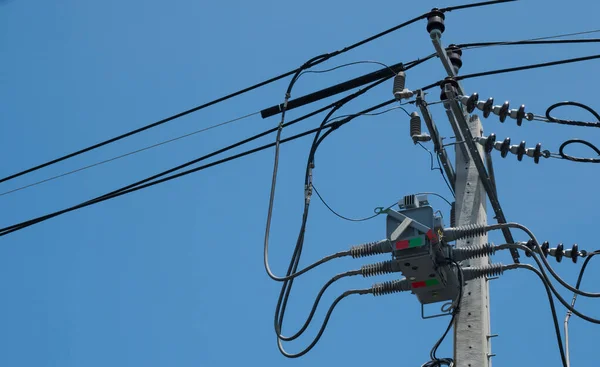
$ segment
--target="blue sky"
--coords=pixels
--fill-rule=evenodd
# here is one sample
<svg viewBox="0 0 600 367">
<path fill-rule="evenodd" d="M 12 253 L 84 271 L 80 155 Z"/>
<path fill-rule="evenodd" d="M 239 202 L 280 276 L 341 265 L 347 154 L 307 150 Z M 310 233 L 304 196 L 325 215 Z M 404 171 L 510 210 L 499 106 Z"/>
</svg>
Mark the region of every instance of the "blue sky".
<svg viewBox="0 0 600 367">
<path fill-rule="evenodd" d="M 427 360 L 430 348 L 444 330 L 448 319 L 421 320 L 418 300 L 412 295 L 349 298 L 338 306 L 320 343 L 305 358 L 286 360 L 276 349 L 272 318 L 279 285 L 269 280 L 262 267 L 262 246 L 273 155 L 270 150 L 54 219 L 2 238 L 0 250 L 0 366 L 222 366 L 239 365 L 288 366 L 391 364 L 416 367 Z M 200 104 L 291 69 L 317 54 L 338 49 L 437 7 L 458 4 L 439 1 L 400 2 L 330 2 L 222 1 L 218 2 L 110 0 L 100 2 L 15 0 L 0 2 L 1 86 L 0 172 L 4 176 Z M 332 206 L 346 215 L 360 217 L 407 194 L 428 190 L 451 196 L 438 173 L 429 170 L 429 156 L 409 139 L 407 117 L 398 110 L 381 116 L 358 119 L 330 136 L 318 151 L 315 184 Z M 500 199 L 508 219 L 528 225 L 541 240 L 596 250 L 596 204 L 600 198 L 593 185 L 600 176 L 596 166 L 556 160 L 504 159 L 494 154 Z M 279 119 L 255 117 L 0 198 L 0 222 L 5 226 L 77 203 L 171 167 L 276 125 Z M 545 293 L 535 275 L 513 270 L 491 284 L 492 331 L 500 336 L 492 341 L 495 365 L 560 365 Z M 594 1 L 547 2 L 524 2 L 448 13 L 444 43 L 523 39 L 595 29 L 600 5 Z M 464 81 L 465 90 L 543 114 L 548 105 L 564 100 L 576 100 L 597 108 L 597 61 Z M 1 192 L 282 102 L 287 79 L 88 154 L 0 185 Z M 284 274 L 301 218 L 304 166 L 310 142 L 308 138 L 283 145 L 270 253 L 274 272 Z M 385 237 L 384 217 L 357 224 L 336 219 L 315 198 L 309 222 L 303 264 L 358 243 Z M 598 53 L 597 45 L 485 48 L 464 52 L 461 74 Z M 317 66 L 317 70 L 359 60 L 374 60 L 390 64 L 429 55 L 433 49 L 423 21 Z M 501 125 L 494 116 L 483 121 L 485 131 L 555 151 L 564 139 L 580 137 L 599 142 L 597 131 L 531 122 L 518 129 L 512 119 Z M 301 325 L 318 290 L 332 275 L 381 259 L 338 260 L 302 277 L 296 282 L 286 320 L 288 334 Z M 573 317 L 571 324 L 572 366 L 590 366 L 599 328 Z M 303 76 L 294 88 L 294 97 L 380 68 L 366 63 L 325 74 Z M 445 77 L 439 61 L 435 59 L 407 73 L 407 88 L 416 89 Z M 391 82 L 344 107 L 339 113 L 352 113 L 391 98 Z M 382 279 L 345 279 L 325 294 L 324 307 L 345 289 L 364 287 Z M 438 104 L 431 109 L 444 137 L 453 135 Z M 574 284 L 578 267 L 565 260 L 555 269 Z M 300 351 L 314 334 L 325 310 L 323 306 L 307 336 L 288 348 Z M 285 137 L 320 123 L 317 117 L 284 132 Z M 583 111 L 565 108 L 562 117 L 591 120 Z M 583 286 L 588 289 L 600 274 L 593 262 Z M 587 312 L 597 309 L 591 301 L 580 298 L 578 306 Z M 440 349 L 440 356 L 452 356 L 451 337 Z M 434 197 L 430 202 L 448 216 L 448 206 Z M 289 120 L 317 107 L 313 106 L 289 112 Z M 495 255 L 494 262 L 511 262 L 507 253 Z M 433 89 L 427 99 L 436 101 L 439 93 Z M 498 234 L 490 235 L 492 242 L 503 242 Z M 526 240 L 525 234 L 514 232 L 517 240 Z"/>
</svg>

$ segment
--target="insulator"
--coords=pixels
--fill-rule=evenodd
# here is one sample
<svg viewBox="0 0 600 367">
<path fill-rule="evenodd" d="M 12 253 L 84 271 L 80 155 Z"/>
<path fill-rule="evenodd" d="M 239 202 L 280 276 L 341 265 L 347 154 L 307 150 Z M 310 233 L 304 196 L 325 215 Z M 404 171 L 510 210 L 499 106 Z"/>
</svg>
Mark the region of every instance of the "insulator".
<svg viewBox="0 0 600 367">
<path fill-rule="evenodd" d="M 535 165 L 539 163 L 539 160 L 542 154 L 541 151 L 541 143 L 537 143 L 533 155 Z"/>
<path fill-rule="evenodd" d="M 526 244 L 523 244 L 532 251 L 530 252 L 526 251 L 525 253 L 527 257 L 529 257 L 533 256 L 531 252 L 537 252 L 537 249 L 535 245 L 533 240 L 529 240 Z"/>
<path fill-rule="evenodd" d="M 458 47 L 455 45 L 450 45 L 446 51 L 446 53 L 451 63 L 455 69 L 455 72 L 458 73 L 458 72 L 462 66 L 462 50 Z"/>
<path fill-rule="evenodd" d="M 456 223 L 456 207 L 455 202 L 452 202 L 450 212 L 450 225 L 451 227 L 455 227 Z"/>
<path fill-rule="evenodd" d="M 578 245 L 576 244 L 575 243 L 572 247 L 570 254 L 571 260 L 572 258 L 573 263 L 577 263 L 577 260 L 580 254 L 579 255 Z"/>
<path fill-rule="evenodd" d="M 445 26 L 444 24 L 445 16 L 443 12 L 436 8 L 433 8 L 427 17 L 428 23 L 426 29 L 430 33 L 434 30 L 438 30 L 442 34 L 445 30 Z"/>
<path fill-rule="evenodd" d="M 448 99 L 445 92 L 445 86 L 449 84 L 451 85 L 455 95 L 458 87 L 458 82 L 454 79 L 450 77 L 446 77 L 440 84 L 441 89 L 440 98 L 441 101 L 444 101 Z"/>
<path fill-rule="evenodd" d="M 492 111 L 494 99 L 491 96 L 487 101 L 482 104 L 480 109 L 483 111 L 483 117 L 485 118 L 489 117 L 489 116 Z M 478 106 L 479 108 L 479 103 Z"/>
<path fill-rule="evenodd" d="M 350 249 L 350 256 L 355 259 L 358 258 L 370 256 L 392 252 L 392 247 L 391 243 L 387 240 L 381 240 L 383 241 L 372 242 L 359 245 L 352 246 Z"/>
<path fill-rule="evenodd" d="M 361 273 L 363 277 L 367 277 L 380 275 L 392 273 L 396 271 L 394 266 L 395 262 L 394 260 L 389 260 L 391 261 L 387 261 L 371 264 L 363 265 L 361 268 Z"/>
<path fill-rule="evenodd" d="M 452 248 L 452 259 L 456 261 L 461 261 L 469 259 L 480 258 L 486 256 L 493 255 L 496 251 L 496 247 L 490 244 L 486 243 L 487 244 L 469 246 L 457 248 Z"/>
<path fill-rule="evenodd" d="M 522 161 L 523 156 L 526 152 L 526 142 L 522 140 L 517 149 L 517 157 L 518 161 Z"/>
<path fill-rule="evenodd" d="M 443 237 L 447 242 L 451 242 L 458 239 L 479 237 L 485 235 L 486 231 L 486 226 L 477 224 L 470 224 L 465 226 L 445 228 L 443 231 Z"/>
<path fill-rule="evenodd" d="M 564 247 L 562 243 L 558 244 L 555 250 L 555 255 L 557 262 L 561 262 L 562 259 L 564 254 Z"/>
<path fill-rule="evenodd" d="M 498 113 L 500 121 L 501 122 L 503 123 L 506 119 L 508 115 L 509 111 L 509 103 L 507 100 L 500 108 Z"/>
<path fill-rule="evenodd" d="M 548 256 L 549 252 L 549 245 L 548 241 L 546 241 L 541 244 L 542 254 L 546 257 Z"/>
<path fill-rule="evenodd" d="M 395 75 L 393 85 L 393 94 L 395 98 L 399 100 L 403 98 L 401 98 L 402 93 L 405 88 L 406 75 L 404 71 L 400 71 Z"/>
<path fill-rule="evenodd" d="M 558 244 L 556 248 L 550 248 L 549 244 L 546 240 L 541 246 L 541 252 L 545 257 L 552 256 L 556 258 L 557 262 L 561 262 L 563 257 L 570 258 L 574 262 L 572 263 L 577 263 L 577 259 L 581 256 L 585 256 L 586 252 L 584 251 L 579 251 L 578 245 L 574 244 L 571 249 L 564 250 L 564 244 Z M 529 240 L 526 244 L 523 244 L 533 252 L 540 253 L 539 249 L 538 249 L 533 240 Z M 533 255 L 529 252 L 525 252 L 527 257 L 531 257 Z"/>
<path fill-rule="evenodd" d="M 493 133 L 486 138 L 486 141 L 484 146 L 485 152 L 489 154 L 494 148 L 494 145 L 496 141 L 496 135 Z"/>
<path fill-rule="evenodd" d="M 502 143 L 500 149 L 501 153 L 501 157 L 504 158 L 506 157 L 510 149 L 510 144 L 511 140 L 508 136 Z"/>
<path fill-rule="evenodd" d="M 421 135 L 421 119 L 417 112 L 412 112 L 410 115 L 410 135 L 416 145 L 417 139 L 416 141 L 415 137 Z"/>
<path fill-rule="evenodd" d="M 478 101 L 479 97 L 477 93 L 474 93 L 467 99 L 466 104 L 466 108 L 468 113 L 472 113 L 474 111 L 477 106 Z"/>
<path fill-rule="evenodd" d="M 375 284 L 371 287 L 373 296 L 377 296 L 386 295 L 388 294 L 397 293 L 404 291 L 408 291 L 411 290 L 410 285 L 406 279 L 400 279 L 398 280 L 388 281 L 380 283 Z"/>
<path fill-rule="evenodd" d="M 525 117 L 525 105 L 521 105 L 517 111 L 516 118 L 517 125 L 520 126 L 522 125 L 523 118 Z"/>
<path fill-rule="evenodd" d="M 485 266 L 477 267 L 468 267 L 462 269 L 464 277 L 464 281 L 472 280 L 478 278 L 499 276 L 503 274 L 504 270 L 504 265 L 500 263 L 490 264 Z"/>
</svg>

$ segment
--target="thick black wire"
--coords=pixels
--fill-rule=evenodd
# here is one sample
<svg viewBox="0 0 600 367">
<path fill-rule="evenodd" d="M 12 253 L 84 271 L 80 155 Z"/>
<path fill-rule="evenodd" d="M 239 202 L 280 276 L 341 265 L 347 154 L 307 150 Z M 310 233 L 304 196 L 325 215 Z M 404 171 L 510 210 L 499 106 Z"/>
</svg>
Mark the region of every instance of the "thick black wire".
<svg viewBox="0 0 600 367">
<path fill-rule="evenodd" d="M 562 143 L 559 149 L 559 154 L 561 158 L 571 161 L 583 163 L 600 163 L 600 158 L 590 158 L 574 157 L 565 153 L 564 154 L 564 150 L 568 145 L 575 144 L 582 144 L 587 146 L 593 149 L 600 157 L 600 149 L 593 144 L 585 140 L 581 139 L 571 139 Z"/>
<path fill-rule="evenodd" d="M 22 171 L 5 177 L 0 179 L 0 183 L 13 179 L 40 169 L 57 163 L 104 146 L 163 124 L 216 104 L 279 80 L 291 75 L 298 74 L 306 68 L 306 64 L 298 68 L 287 72 L 267 80 L 219 98 L 201 105 L 144 126 L 93 145 L 68 154 Z M 426 18 L 428 13 L 419 16 L 401 24 L 337 51 L 330 53 L 321 55 L 314 58 L 311 66 L 319 64 L 331 58 L 367 43 L 420 20 Z"/>
<path fill-rule="evenodd" d="M 545 256 L 541 256 L 543 267 L 540 264 L 541 270 L 545 275 L 544 267 L 549 271 L 553 278 L 557 281 L 564 287 L 570 291 L 586 297 L 596 298 L 600 297 L 600 293 L 594 293 L 586 292 L 576 289 L 560 277 L 556 272 L 548 261 Z M 508 223 L 499 223 L 486 226 L 487 231 L 505 228 L 514 228 L 519 229 L 526 233 L 531 239 L 538 253 L 543 253 L 541 246 L 536 237 L 530 229 L 519 223 L 510 222 Z M 518 248 L 526 251 L 527 247 L 520 244 L 505 244 L 510 248 Z M 597 321 L 590 321 L 595 323 Z M 558 298 L 561 295 L 557 295 Z M 599 319 L 597 323 L 600 323 Z"/>
<path fill-rule="evenodd" d="M 263 260 L 266 272 L 271 279 L 278 281 L 285 281 L 291 279 L 297 275 L 290 274 L 283 277 L 278 277 L 271 271 L 268 260 L 268 250 L 270 229 L 272 214 L 274 203 L 274 198 L 278 165 L 278 158 L 279 156 L 277 146 L 281 130 L 278 130 L 278 136 L 275 143 L 276 150 L 272 181 L 271 186 L 265 231 L 264 246 L 264 253 Z M 333 113 L 340 108 L 346 103 L 353 99 L 358 97 L 372 88 L 384 82 L 387 79 L 382 79 L 344 98 L 336 103 L 327 115 L 319 127 L 315 131 L 317 137 L 320 133 Z M 361 114 L 355 114 L 341 120 L 330 123 L 332 128 L 346 123 Z M 393 99 L 375 107 L 361 112 L 366 113 L 370 112 L 385 105 L 393 103 Z M 302 228 L 306 227 L 307 213 L 303 215 L 303 223 Z M 305 202 L 305 213 L 308 211 L 308 206 Z M 301 247 L 301 243 L 297 242 L 296 248 Z M 309 158 L 315 153 L 310 153 Z M 291 255 L 293 260 L 295 255 Z M 311 152 L 314 150 L 311 146 Z M 313 147 L 315 143 L 313 139 Z M 301 228 L 301 233 L 304 231 Z M 307 178 L 304 179 L 306 183 Z"/>
<path fill-rule="evenodd" d="M 554 327 L 560 355 L 563 367 L 568 367 L 561 334 L 558 319 L 557 312 L 555 306 L 554 300 L 552 296 L 552 292 L 547 279 L 539 270 L 532 266 L 528 264 L 515 264 L 513 265 L 519 268 L 527 269 L 533 272 L 539 277 L 543 284 L 545 288 L 547 295 L 553 319 Z M 535 256 L 537 254 L 531 253 Z"/>
<path fill-rule="evenodd" d="M 518 244 L 508 244 L 507 247 L 510 248 L 516 248 L 531 253 L 533 258 L 539 267 L 541 272 L 546 280 L 548 285 L 560 303 L 574 314 L 587 321 L 596 324 L 600 324 L 600 320 L 590 317 L 580 312 L 569 304 L 556 289 L 549 278 L 544 269 L 545 265 L 552 274 L 552 270 L 540 261 L 536 253 L 533 252 L 526 246 Z M 522 267 L 521 264 L 513 264 L 509 266 L 516 267 Z M 542 256 L 542 260 L 546 258 Z M 572 288 L 565 287 L 570 290 Z M 580 294 L 582 292 L 574 292 Z M 534 242 L 538 242 L 535 239 Z"/>
<path fill-rule="evenodd" d="M 455 10 L 465 9 L 469 8 L 485 6 L 489 5 L 502 4 L 500 3 L 515 2 L 519 0 L 495 0 L 493 1 L 488 1 L 476 3 L 462 5 L 443 8 L 438 10 L 445 12 L 449 12 Z"/>
<path fill-rule="evenodd" d="M 351 295 L 356 294 L 364 295 L 365 294 L 371 293 L 371 289 L 363 289 L 359 290 L 350 290 L 343 293 L 334 300 L 327 312 L 321 327 L 313 340 L 306 348 L 301 351 L 297 353 L 289 353 L 284 350 L 282 346 L 282 341 L 279 337 L 277 340 L 278 345 L 281 352 L 285 357 L 292 358 L 297 358 L 302 356 L 309 352 L 318 342 L 322 336 L 326 328 L 332 313 L 335 308 L 340 301 L 345 298 Z"/>
<path fill-rule="evenodd" d="M 571 101 L 562 101 L 564 102 L 559 102 L 552 105 L 547 109 L 545 113 L 546 117 L 550 122 L 567 125 L 589 127 L 600 127 L 600 115 L 595 110 L 588 106 L 582 103 Z M 551 112 L 555 109 L 563 106 L 572 106 L 581 108 L 591 113 L 596 118 L 597 122 L 587 122 L 570 120 L 560 119 L 551 116 Z"/>
<path fill-rule="evenodd" d="M 527 65 L 509 68 L 492 70 L 476 73 L 460 75 L 455 78 L 457 80 L 462 80 L 480 77 L 484 76 L 500 74 L 533 69 L 559 65 L 578 62 L 587 61 L 600 58 L 600 55 L 592 55 L 590 56 L 567 59 L 543 63 Z M 436 87 L 440 86 L 442 81 L 435 82 L 420 89 L 422 90 L 427 90 Z"/>
<path fill-rule="evenodd" d="M 305 202 L 300 230 L 287 272 L 285 277 L 278 279 L 283 279 L 284 283 L 283 282 L 276 306 L 276 311 L 274 317 L 276 335 L 280 337 L 287 305 L 293 284 L 293 280 L 297 276 L 297 271 L 304 243 L 304 238 L 308 217 L 310 205 L 310 186 L 312 183 L 312 167 L 314 167 L 314 156 L 319 145 L 328 135 L 340 126 L 355 117 L 356 115 L 347 116 L 344 120 L 337 121 L 340 123 L 330 127 L 328 131 L 320 137 L 319 136 L 327 121 L 332 116 L 334 112 L 343 106 L 343 104 L 355 98 L 364 93 L 368 90 L 382 83 L 387 79 L 382 79 L 357 92 L 343 102 L 338 104 L 332 108 L 323 121 L 316 132 L 312 143 L 307 161 L 305 176 Z M 268 266 L 268 245 L 265 241 L 265 266 Z M 288 354 L 284 349 L 279 340 L 278 347 L 283 356 Z"/>
<path fill-rule="evenodd" d="M 314 159 L 316 151 L 324 139 L 330 134 L 342 125 L 346 123 L 344 120 L 355 118 L 355 115 L 348 116 L 338 124 L 331 126 L 321 137 L 320 134 L 326 123 L 336 110 L 342 107 L 344 103 L 359 96 L 359 95 L 376 86 L 395 75 L 395 73 L 391 73 L 388 77 L 372 83 L 363 90 L 359 91 L 342 103 L 337 104 L 324 119 L 314 137 L 310 149 L 305 172 L 305 202 L 300 230 L 287 272 L 278 298 L 274 320 L 275 322 L 275 330 L 278 337 L 278 348 L 283 355 L 288 355 L 279 339 L 282 336 L 281 331 L 289 297 L 293 286 L 293 282 L 300 259 L 304 243 L 304 237 L 309 213 L 312 184 L 312 171 L 315 166 Z M 425 60 L 412 63 L 409 67 L 406 67 L 405 70 L 416 66 L 425 61 Z M 265 255 L 265 264 L 268 264 L 267 255 Z M 272 210 L 271 203 L 269 209 Z M 363 110 L 363 114 L 367 112 Z"/>
<path fill-rule="evenodd" d="M 520 45 L 527 45 L 550 44 L 566 44 L 589 43 L 599 43 L 600 39 L 572 39 L 568 40 L 531 40 L 511 41 L 483 42 L 479 42 L 456 44 L 455 46 L 462 49 L 477 48 L 481 47 L 500 46 L 507 45 L 505 46 Z"/>
<path fill-rule="evenodd" d="M 120 196 L 143 189 L 199 171 L 248 155 L 273 147 L 276 143 L 270 143 L 259 147 L 228 157 L 185 171 L 151 182 L 146 183 L 143 185 L 129 185 L 127 189 L 120 189 L 108 194 L 104 195 L 74 206 L 26 221 L 0 229 L 0 237 L 7 234 L 41 222 L 66 213 L 72 211 Z M 280 142 L 288 142 L 316 132 L 318 128 L 315 128 L 284 139 Z M 372 109 L 376 109 L 396 102 L 396 99 L 392 99 L 366 110 L 370 112 Z M 333 126 L 340 123 L 339 120 L 328 124 L 326 127 Z M 214 152 L 209 155 L 214 155 Z M 145 182 L 148 180 L 142 180 Z"/>
<path fill-rule="evenodd" d="M 310 312 L 302 327 L 293 335 L 289 337 L 284 336 L 278 333 L 279 338 L 284 341 L 291 341 L 296 339 L 304 333 L 310 324 L 312 320 L 317 309 L 321 299 L 326 290 L 334 283 L 340 279 L 361 274 L 361 270 L 353 270 L 338 274 L 330 279 L 321 289 L 316 297 Z M 281 325 L 278 326 L 281 327 Z"/>
</svg>

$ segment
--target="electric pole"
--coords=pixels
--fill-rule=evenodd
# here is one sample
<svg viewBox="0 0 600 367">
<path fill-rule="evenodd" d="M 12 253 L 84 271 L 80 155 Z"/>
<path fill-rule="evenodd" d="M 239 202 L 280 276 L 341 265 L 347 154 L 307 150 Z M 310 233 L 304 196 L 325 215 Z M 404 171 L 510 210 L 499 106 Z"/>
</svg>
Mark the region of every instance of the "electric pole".
<svg viewBox="0 0 600 367">
<path fill-rule="evenodd" d="M 448 51 L 442 46 L 441 35 L 445 29 L 443 13 L 433 9 L 429 16 L 427 28 L 436 51 L 448 75 L 447 83 L 442 83 L 442 96 L 448 117 L 458 143 L 464 140 L 465 144 L 455 144 L 455 182 L 451 183 L 455 190 L 455 226 L 462 226 L 474 224 L 483 225 L 487 224 L 486 191 L 482 181 L 489 181 L 488 175 L 482 180 L 480 175 L 483 164 L 483 149 L 475 145 L 472 139 L 483 135 L 482 124 L 476 115 L 470 116 L 456 100 L 457 94 L 465 95 L 460 83 L 454 80 L 462 63 L 460 50 L 452 47 Z M 454 325 L 454 360 L 457 367 L 491 367 L 490 319 L 488 279 L 483 277 L 471 280 L 463 287 L 463 295 Z M 458 240 L 456 244 L 457 248 L 475 245 L 481 245 L 487 242 L 487 235 L 468 239 Z M 487 256 L 464 261 L 461 267 L 483 266 L 488 265 L 490 259 Z"/>
</svg>

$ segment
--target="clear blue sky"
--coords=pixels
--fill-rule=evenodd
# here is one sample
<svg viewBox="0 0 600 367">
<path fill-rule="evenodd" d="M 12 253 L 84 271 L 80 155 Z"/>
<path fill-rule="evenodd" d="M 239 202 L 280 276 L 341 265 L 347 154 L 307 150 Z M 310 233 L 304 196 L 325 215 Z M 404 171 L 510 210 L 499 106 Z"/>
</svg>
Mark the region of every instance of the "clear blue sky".
<svg viewBox="0 0 600 367">
<path fill-rule="evenodd" d="M 269 280 L 262 267 L 262 245 L 273 156 L 271 150 L 57 218 L 2 238 L 0 250 L 0 366 L 248 366 L 381 365 L 420 366 L 445 327 L 448 319 L 421 320 L 418 300 L 410 294 L 374 298 L 369 296 L 350 298 L 339 305 L 321 342 L 304 359 L 286 360 L 276 349 L 272 318 L 279 285 Z M 0 172 L 3 176 L 157 120 L 296 67 L 314 55 L 340 48 L 439 6 L 455 5 L 460 1 L 294 2 L 268 1 L 65 1 L 16 0 L 0 2 L 1 86 Z M 428 190 L 450 195 L 438 173 L 429 170 L 429 155 L 409 140 L 407 116 L 398 111 L 381 116 L 358 119 L 331 135 L 318 152 L 315 184 L 336 209 L 349 216 L 365 216 L 406 194 Z M 598 194 L 593 185 L 600 177 L 596 166 L 547 159 L 535 166 L 531 159 L 502 158 L 494 153 L 500 198 L 508 219 L 528 225 L 540 239 L 595 250 Z M 277 124 L 277 118 L 255 117 L 43 185 L 0 197 L 0 223 L 4 226 L 83 201 L 191 159 Z M 526 365 L 560 365 L 545 293 L 537 277 L 524 271 L 512 271 L 491 284 L 492 331 L 501 335 L 492 342 L 495 366 Z M 599 2 L 574 0 L 569 3 L 528 1 L 447 14 L 445 43 L 521 39 L 596 29 Z M 557 101 L 576 100 L 598 108 L 598 61 L 465 81 L 466 91 L 521 105 L 538 114 Z M 282 102 L 287 79 L 86 155 L 1 185 L 3 191 Z M 271 265 L 279 275 L 285 271 L 301 218 L 303 173 L 310 138 L 283 145 L 272 238 Z M 356 225 L 336 218 L 314 199 L 302 264 L 359 243 L 385 237 L 384 217 Z M 486 48 L 464 52 L 462 73 L 486 70 L 598 53 L 597 45 Z M 318 69 L 364 59 L 394 63 L 428 55 L 433 49 L 422 22 L 322 64 Z M 518 129 L 512 119 L 501 125 L 495 117 L 483 121 L 485 131 L 555 151 L 566 138 L 581 137 L 600 143 L 598 131 L 531 122 Z M 297 281 L 287 315 L 287 335 L 301 325 L 318 290 L 332 275 L 385 257 L 364 260 L 343 260 L 321 267 Z M 572 318 L 572 366 L 591 366 L 599 328 Z M 360 65 L 329 73 L 302 77 L 294 91 L 295 96 L 380 68 L 373 65 Z M 407 87 L 415 89 L 445 77 L 438 59 L 408 72 Z M 392 97 L 390 82 L 345 107 L 340 113 L 355 112 Z M 345 279 L 326 293 L 324 307 L 343 290 L 367 286 L 382 279 Z M 566 260 L 555 268 L 574 284 L 578 267 Z M 453 135 L 439 105 L 431 108 L 444 136 Z M 570 118 L 591 119 L 589 114 L 566 108 L 559 113 Z M 590 290 L 600 271 L 592 264 L 584 287 Z M 319 117 L 284 132 L 285 136 L 320 123 Z M 300 351 L 314 334 L 316 325 L 303 340 L 287 348 Z M 434 197 L 431 203 L 448 217 L 448 206 Z M 452 356 L 450 337 L 440 350 L 440 356 Z M 588 312 L 599 308 L 582 298 L 578 306 Z M 509 254 L 499 254 L 493 261 L 510 263 Z M 315 107 L 290 111 L 290 119 Z M 427 98 L 437 101 L 438 91 L 433 89 Z M 494 233 L 489 239 L 500 244 L 501 237 Z M 324 306 L 315 319 L 317 325 L 323 316 Z M 517 240 L 527 240 L 524 234 L 515 232 Z"/>
</svg>

